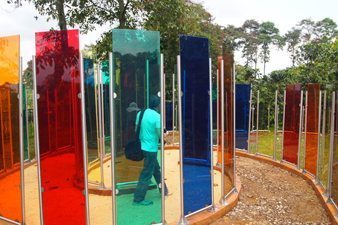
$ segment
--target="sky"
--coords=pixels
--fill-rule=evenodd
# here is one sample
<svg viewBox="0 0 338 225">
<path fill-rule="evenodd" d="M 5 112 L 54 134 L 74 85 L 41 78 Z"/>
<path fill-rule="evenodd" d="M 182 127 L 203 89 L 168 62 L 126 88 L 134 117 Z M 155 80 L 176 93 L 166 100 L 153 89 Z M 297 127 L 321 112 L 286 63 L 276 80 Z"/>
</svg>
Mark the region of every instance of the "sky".
<svg viewBox="0 0 338 225">
<path fill-rule="evenodd" d="M 230 24 L 237 26 L 241 26 L 246 19 L 254 19 L 260 22 L 267 21 L 274 22 L 280 30 L 281 34 L 285 33 L 303 19 L 309 18 L 316 21 L 321 20 L 326 17 L 333 19 L 338 24 L 338 0 L 193 0 L 204 5 L 207 10 L 213 15 L 215 22 L 222 26 L 226 26 Z M 47 31 L 52 27 L 57 29 L 57 25 L 56 21 L 46 21 L 46 17 L 38 15 L 32 4 L 24 3 L 23 7 L 17 8 L 7 5 L 5 0 L 0 0 L 0 37 L 5 36 L 19 34 L 21 35 L 21 54 L 25 63 L 35 54 L 35 32 Z M 282 69 L 291 65 L 291 61 L 287 52 L 283 51 L 272 50 L 271 55 L 271 59 L 266 68 L 267 73 L 277 69 Z M 80 45 L 82 49 L 87 44 L 95 43 L 102 33 L 110 29 L 107 25 L 102 27 L 97 27 L 96 30 L 80 37 Z M 236 52 L 235 56 L 236 62 L 243 63 L 240 52 Z M 260 62 L 259 67 L 263 68 Z M 37 20 L 33 17 L 38 16 Z"/>
</svg>

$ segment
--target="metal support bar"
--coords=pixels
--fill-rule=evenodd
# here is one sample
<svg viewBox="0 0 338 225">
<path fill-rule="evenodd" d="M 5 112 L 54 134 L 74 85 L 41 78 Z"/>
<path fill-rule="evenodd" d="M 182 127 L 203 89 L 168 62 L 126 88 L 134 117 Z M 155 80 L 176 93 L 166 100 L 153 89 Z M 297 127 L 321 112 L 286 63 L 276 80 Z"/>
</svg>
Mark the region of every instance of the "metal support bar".
<svg viewBox="0 0 338 225">
<path fill-rule="evenodd" d="M 320 146 L 321 134 L 320 136 L 321 126 L 321 118 L 322 109 L 321 111 L 322 101 L 322 91 L 319 92 L 319 97 L 318 114 L 318 129 L 317 146 L 317 164 L 316 172 L 315 177 L 316 175 L 316 180 L 319 181 L 319 171 L 320 167 L 319 167 L 321 155 Z"/>
<path fill-rule="evenodd" d="M 24 131 L 23 122 L 23 87 L 22 89 L 23 81 L 22 58 L 23 57 L 20 57 L 19 76 L 19 114 L 19 118 L 20 144 L 20 171 L 21 193 L 21 206 L 22 220 L 22 224 L 25 224 L 25 194 L 24 175 L 24 146 L 23 133 L 24 135 L 23 129 Z"/>
<path fill-rule="evenodd" d="M 232 110 L 233 116 L 233 130 L 232 128 L 233 136 L 233 158 L 234 162 L 233 167 L 234 187 L 236 187 L 236 71 L 235 62 L 233 63 L 232 80 L 233 81 L 232 84 L 233 90 L 232 94 L 233 98 L 232 97 L 233 101 L 232 107 L 233 106 Z"/>
<path fill-rule="evenodd" d="M 300 159 L 301 147 L 301 143 L 302 137 L 301 139 L 302 134 L 303 122 L 303 91 L 301 91 L 301 98 L 299 106 L 300 110 L 299 126 L 299 130 L 298 145 L 298 151 L 297 164 L 297 168 L 300 169 Z"/>
<path fill-rule="evenodd" d="M 283 97 L 283 124 L 282 133 L 283 131 L 282 136 L 282 152 L 281 150 L 282 154 L 281 159 L 282 161 L 284 157 L 284 145 L 285 137 L 284 139 L 285 131 L 285 117 L 286 101 L 286 90 L 284 90 Z"/>
<path fill-rule="evenodd" d="M 113 121 L 115 121 L 114 112 L 114 83 L 113 63 L 114 65 L 113 59 L 113 55 L 110 51 L 109 56 L 109 69 L 111 77 L 110 82 L 109 88 L 110 104 L 110 132 L 111 140 L 110 144 L 111 152 L 111 175 L 112 201 L 112 225 L 116 225 L 117 224 L 116 219 L 116 189 L 115 178 L 116 180 L 115 171 L 115 129 Z"/>
<path fill-rule="evenodd" d="M 32 58 L 33 82 L 33 104 L 34 124 L 35 148 L 37 163 L 38 186 L 39 196 L 40 216 L 40 225 L 44 225 L 43 209 L 42 198 L 42 193 L 41 174 L 41 167 L 40 154 L 39 135 L 39 131 L 38 110 L 38 99 L 39 97 L 37 92 L 37 88 L 36 75 L 37 77 L 36 70 L 36 59 L 34 55 Z"/>
<path fill-rule="evenodd" d="M 185 218 L 184 211 L 184 195 L 183 197 L 184 190 L 184 186 L 183 181 L 184 183 L 183 172 L 183 139 L 182 134 L 183 130 L 182 123 L 182 94 L 183 96 L 181 85 L 181 60 L 180 56 L 177 56 L 177 62 L 178 82 L 178 94 L 179 122 L 179 136 L 180 142 L 179 146 L 180 166 L 180 201 L 181 215 L 179 223 L 179 225 L 186 225 L 187 223 L 186 216 Z"/>
<path fill-rule="evenodd" d="M 166 224 L 165 219 L 165 200 L 164 202 L 165 196 L 165 176 L 164 169 L 165 171 L 165 166 L 164 155 L 165 157 L 164 148 L 164 134 L 162 130 L 161 135 L 161 183 L 161 190 L 162 188 L 161 195 L 161 204 L 162 214 L 161 212 L 162 218 L 162 224 Z M 160 88 L 161 96 L 161 128 L 165 127 L 164 126 L 164 122 L 165 100 L 165 83 L 164 64 L 164 57 L 162 53 L 161 55 L 160 70 L 160 74 L 161 90 Z"/>
<path fill-rule="evenodd" d="M 222 58 L 221 63 L 221 74 L 220 72 L 221 78 L 221 116 L 221 158 L 222 156 L 221 163 L 221 196 L 220 203 L 221 205 L 225 205 L 226 203 L 224 197 L 225 196 L 224 183 L 225 170 L 224 165 L 224 159 L 225 151 L 224 153 L 225 148 L 224 144 L 225 144 L 224 136 L 225 130 L 224 124 L 225 120 L 224 115 L 225 104 L 224 85 L 224 61 Z M 219 155 L 219 150 L 218 153 Z"/>
<path fill-rule="evenodd" d="M 252 85 L 250 85 L 250 92 L 249 107 L 249 117 L 248 132 L 248 139 L 247 141 L 248 145 L 247 143 L 248 149 L 248 153 L 251 153 L 250 143 L 251 137 L 250 138 L 251 130 L 251 120 L 252 120 L 251 118 L 253 114 L 252 113 L 251 106 L 252 108 Z"/>
<path fill-rule="evenodd" d="M 88 164 L 87 139 L 86 118 L 85 98 L 84 77 L 84 70 L 83 57 L 81 53 L 80 54 L 80 75 L 81 101 L 81 111 L 82 117 L 81 115 L 82 129 L 82 143 L 83 159 L 84 179 L 85 184 L 84 186 L 85 190 L 84 190 L 86 202 L 85 201 L 86 207 L 86 224 L 89 225 L 90 223 L 89 201 L 88 186 L 88 170 L 87 166 Z"/>
<path fill-rule="evenodd" d="M 274 142 L 273 155 L 273 159 L 276 160 L 277 143 L 278 127 L 278 110 L 279 112 L 278 107 L 278 90 L 276 90 L 275 93 L 275 110 L 274 127 Z"/>
<path fill-rule="evenodd" d="M 219 109 L 220 105 L 219 104 L 219 94 L 220 96 L 219 90 L 220 92 L 219 87 L 219 71 L 217 68 L 216 77 L 217 89 L 216 93 L 217 99 L 217 110 L 216 108 L 217 113 L 217 117 L 216 122 L 217 122 L 216 127 L 216 132 L 217 148 L 218 148 L 220 143 L 219 140 L 219 132 L 220 134 L 219 127 L 219 120 L 220 116 Z"/>
<path fill-rule="evenodd" d="M 212 208 L 211 208 L 214 212 L 215 208 L 214 193 L 214 187 L 213 189 L 214 183 L 214 171 L 213 166 L 214 162 L 213 145 L 213 117 L 212 93 L 212 60 L 213 59 L 209 58 L 209 106 L 210 122 L 209 120 L 210 126 L 210 154 L 211 160 L 210 165 L 211 185 L 211 198 Z"/>
</svg>

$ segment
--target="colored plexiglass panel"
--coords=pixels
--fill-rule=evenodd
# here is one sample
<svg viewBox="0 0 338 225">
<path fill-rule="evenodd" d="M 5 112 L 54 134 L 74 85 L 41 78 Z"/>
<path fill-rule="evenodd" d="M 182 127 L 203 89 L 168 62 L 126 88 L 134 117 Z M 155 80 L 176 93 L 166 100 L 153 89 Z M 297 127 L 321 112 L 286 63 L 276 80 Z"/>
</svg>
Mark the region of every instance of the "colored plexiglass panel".
<svg viewBox="0 0 338 225">
<path fill-rule="evenodd" d="M 181 69 L 181 80 L 183 97 L 182 98 L 182 135 L 183 141 L 182 145 L 183 157 L 183 167 L 184 191 L 183 195 L 184 201 L 184 214 L 186 215 L 211 205 L 211 176 L 210 169 L 211 165 L 210 136 L 210 114 L 209 110 L 210 104 L 209 92 L 211 92 L 209 85 L 209 43 L 208 39 L 189 36 L 180 36 L 180 43 Z"/>
<path fill-rule="evenodd" d="M 250 94 L 251 86 L 246 84 L 236 84 L 236 148 L 240 149 L 244 149 L 247 150 L 248 148 L 248 142 L 249 121 L 250 99 Z"/>
<path fill-rule="evenodd" d="M 24 160 L 29 160 L 29 154 L 28 131 L 28 119 L 27 102 L 26 85 L 24 84 L 22 84 L 22 96 L 23 100 L 22 102 L 23 126 L 23 134 L 24 152 Z"/>
<path fill-rule="evenodd" d="M 222 125 L 222 111 L 221 106 L 222 102 L 221 87 L 221 65 L 223 58 L 222 56 L 219 56 L 217 59 L 218 76 L 217 77 L 218 90 L 217 91 L 217 112 L 218 110 L 217 117 L 217 125 L 218 129 L 217 131 L 217 135 L 216 135 L 218 140 L 217 147 L 217 163 L 220 165 L 222 162 L 222 150 L 221 145 L 222 131 L 221 133 Z"/>
<path fill-rule="evenodd" d="M 102 90 L 102 102 L 103 116 L 104 128 L 103 126 L 104 131 L 105 145 L 105 149 L 104 154 L 110 153 L 110 119 L 109 90 L 110 77 L 109 70 L 109 60 L 106 60 L 101 63 L 101 70 Z"/>
<path fill-rule="evenodd" d="M 223 53 L 224 67 L 224 112 L 223 116 L 224 118 L 224 134 L 223 132 L 224 140 L 224 172 L 225 170 L 224 179 L 224 193 L 227 194 L 233 189 L 235 181 L 234 171 L 234 154 L 235 148 L 234 137 L 235 133 L 234 120 L 234 109 L 235 105 L 234 98 L 234 69 L 234 57 L 232 53 L 225 52 Z"/>
<path fill-rule="evenodd" d="M 146 200 L 153 201 L 153 204 L 148 206 L 133 205 L 134 195 L 140 174 L 143 168 L 143 162 L 136 162 L 125 159 L 124 149 L 129 141 L 135 140 L 135 124 L 138 111 L 149 107 L 150 96 L 158 95 L 161 90 L 160 86 L 160 37 L 159 32 L 151 31 L 117 29 L 112 31 L 113 39 L 113 60 L 114 98 L 114 127 L 115 135 L 114 139 L 115 151 L 115 180 L 117 191 L 116 201 L 117 219 L 117 224 L 122 225 L 129 224 L 140 225 L 161 222 L 161 205 L 162 201 L 160 193 L 157 188 L 156 182 L 153 177 L 148 186 L 148 190 L 146 196 Z M 157 152 L 157 161 L 161 168 L 161 151 Z M 156 162 L 153 157 L 152 162 Z"/>
<path fill-rule="evenodd" d="M 334 122 L 333 120 L 334 126 L 334 131 L 333 135 L 334 135 L 333 139 L 334 139 L 333 147 L 333 151 L 332 170 L 332 179 L 331 196 L 337 207 L 338 205 L 338 91 L 336 91 L 335 94 L 335 104 L 334 102 L 335 107 Z"/>
<path fill-rule="evenodd" d="M 318 132 L 319 110 L 319 100 L 320 84 L 307 84 L 307 95 L 306 122 L 305 120 L 306 125 L 306 129 L 305 158 L 305 170 L 309 172 L 314 175 L 318 174 L 317 173 L 317 166 L 318 144 L 318 137 L 319 133 Z"/>
<path fill-rule="evenodd" d="M 37 91 L 39 96 L 38 103 L 38 107 L 40 158 L 41 185 L 43 189 L 42 196 L 43 212 L 44 224 L 66 224 L 79 224 L 77 225 L 86 224 L 86 215 L 84 189 L 83 152 L 82 146 L 81 121 L 81 102 L 78 96 L 80 92 L 80 73 L 79 50 L 79 34 L 78 30 L 71 30 L 67 31 L 53 31 L 36 33 L 36 69 Z"/>
<path fill-rule="evenodd" d="M 0 215 L 12 221 L 22 222 L 22 218 L 21 209 L 22 207 L 20 185 L 21 185 L 20 179 L 21 175 L 19 136 L 19 103 L 18 99 L 19 83 L 19 68 L 20 46 L 20 36 L 10 36 L 8 37 L 0 37 Z"/>
<path fill-rule="evenodd" d="M 285 111 L 284 127 L 283 148 L 283 160 L 297 165 L 298 159 L 299 132 L 300 118 L 300 113 L 301 91 L 301 85 L 297 84 L 298 85 L 288 85 L 286 88 Z"/>
</svg>

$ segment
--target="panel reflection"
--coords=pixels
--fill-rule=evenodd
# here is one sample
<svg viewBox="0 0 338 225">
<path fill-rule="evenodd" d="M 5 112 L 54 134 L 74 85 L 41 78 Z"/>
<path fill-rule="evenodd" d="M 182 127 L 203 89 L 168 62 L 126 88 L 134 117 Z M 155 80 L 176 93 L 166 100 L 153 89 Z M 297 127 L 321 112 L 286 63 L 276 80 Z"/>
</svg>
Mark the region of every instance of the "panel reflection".
<svg viewBox="0 0 338 225">
<path fill-rule="evenodd" d="M 181 80 L 183 96 L 182 99 L 182 133 L 183 141 L 182 145 L 183 155 L 184 202 L 184 214 L 187 215 L 205 207 L 211 205 L 211 176 L 210 169 L 211 165 L 210 138 L 210 115 L 209 108 L 210 104 L 209 93 L 209 43 L 208 39 L 189 36 L 180 36 L 180 43 L 181 69 Z"/>
<path fill-rule="evenodd" d="M 301 87 L 300 83 L 295 85 L 289 85 L 286 87 L 285 112 L 284 130 L 283 145 L 283 160 L 287 161 L 296 165 L 297 165 L 298 157 L 299 129 L 301 93 Z"/>
<path fill-rule="evenodd" d="M 162 129 L 159 124 L 160 119 L 160 115 L 156 112 L 159 105 L 158 93 L 160 93 L 160 39 L 159 32 L 138 30 L 113 30 L 113 67 L 114 89 L 114 122 L 115 135 L 114 139 L 115 151 L 115 181 L 118 194 L 116 198 L 117 223 L 121 225 L 130 224 L 141 225 L 161 222 L 161 195 L 157 186 L 161 181 L 161 155 L 158 136 Z M 143 152 L 145 156 L 145 161 L 136 162 L 126 159 L 124 149 L 128 142 L 135 140 L 135 131 L 136 117 L 141 109 L 146 109 L 141 124 L 141 141 Z"/>
<path fill-rule="evenodd" d="M 306 126 L 306 132 L 305 155 L 305 170 L 306 170 L 316 176 L 317 170 L 317 165 L 318 143 L 318 137 L 319 133 L 318 132 L 319 110 L 319 100 L 320 84 L 307 84 L 307 91 Z"/>
<path fill-rule="evenodd" d="M 19 102 L 18 98 L 19 90 L 19 56 L 20 36 L 10 36 L 8 37 L 0 37 L 0 215 L 12 221 L 22 222 L 22 218 L 21 209 L 22 205 L 21 200 L 20 181 L 21 171 L 20 162 L 19 129 Z"/>
<path fill-rule="evenodd" d="M 334 126 L 334 140 L 333 153 L 332 172 L 332 181 L 331 196 L 337 207 L 338 205 L 338 91 L 336 91 L 335 94 L 335 107 Z"/>
<path fill-rule="evenodd" d="M 41 183 L 43 190 L 42 196 L 44 224 L 86 224 L 85 197 L 83 194 L 84 184 L 83 157 L 81 127 L 81 104 L 78 95 L 80 93 L 79 52 L 79 34 L 78 30 L 71 30 L 67 31 L 53 31 L 36 33 L 36 68 L 37 90 L 39 95 L 38 104 L 40 151 L 40 159 Z"/>
<path fill-rule="evenodd" d="M 247 84 L 236 84 L 236 148 L 241 149 L 248 150 L 248 138 L 249 122 L 250 98 L 250 94 L 251 86 Z"/>
</svg>

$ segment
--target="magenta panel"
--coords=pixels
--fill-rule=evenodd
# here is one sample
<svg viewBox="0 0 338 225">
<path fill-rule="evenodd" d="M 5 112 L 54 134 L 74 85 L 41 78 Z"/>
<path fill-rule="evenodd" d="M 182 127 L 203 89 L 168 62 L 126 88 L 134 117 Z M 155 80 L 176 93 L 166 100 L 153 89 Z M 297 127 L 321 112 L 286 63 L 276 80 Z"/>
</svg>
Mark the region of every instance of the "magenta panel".
<svg viewBox="0 0 338 225">
<path fill-rule="evenodd" d="M 296 165 L 298 160 L 298 149 L 299 131 L 300 111 L 300 107 L 299 107 L 301 99 L 301 87 L 300 83 L 295 85 L 288 85 L 286 88 L 285 112 L 284 131 L 283 154 L 283 160 L 287 161 Z"/>
<path fill-rule="evenodd" d="M 40 140 L 40 157 L 41 185 L 43 189 L 42 196 L 44 225 L 77 225 L 86 224 L 85 196 L 83 194 L 84 186 L 83 157 L 81 127 L 81 103 L 78 97 L 80 90 L 79 31 L 77 30 L 69 30 L 67 31 L 53 31 L 36 33 L 36 68 L 37 90 L 39 96 L 38 103 L 39 136 Z"/>
</svg>

